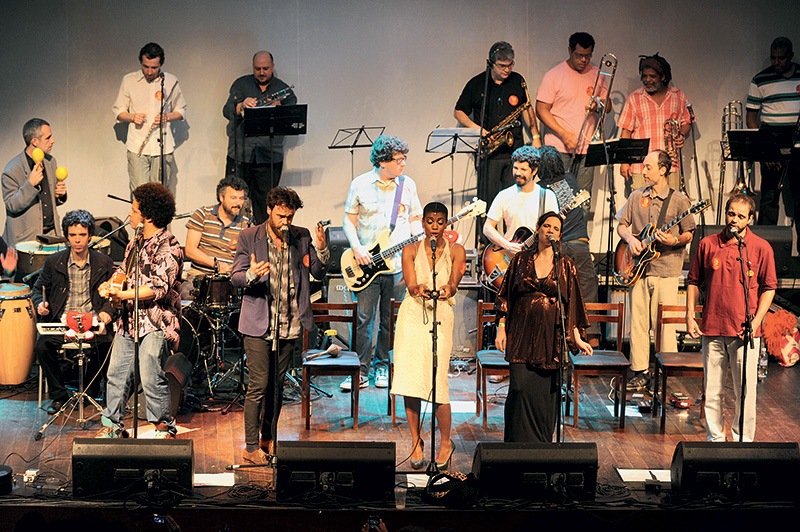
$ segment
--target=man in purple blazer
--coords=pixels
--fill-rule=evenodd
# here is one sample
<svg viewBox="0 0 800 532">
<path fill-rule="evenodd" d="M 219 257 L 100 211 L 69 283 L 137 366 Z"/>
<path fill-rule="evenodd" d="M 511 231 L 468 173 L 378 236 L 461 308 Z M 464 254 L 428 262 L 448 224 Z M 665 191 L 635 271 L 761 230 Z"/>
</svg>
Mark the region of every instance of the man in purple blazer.
<svg viewBox="0 0 800 532">
<path fill-rule="evenodd" d="M 243 461 L 254 464 L 267 464 L 275 451 L 276 430 L 282 402 L 282 384 L 296 344 L 304 329 L 312 332 L 315 327 L 312 314 L 310 296 L 310 274 L 320 280 L 324 276 L 329 255 L 324 229 L 318 224 L 316 231 L 316 249 L 312 244 L 312 237 L 308 229 L 291 225 L 295 212 L 304 205 L 295 191 L 284 187 L 275 187 L 267 194 L 267 218 L 264 223 L 243 230 L 240 235 L 232 271 L 232 284 L 243 291 L 238 330 L 243 334 L 250 382 L 245 396 L 244 413 L 246 447 L 243 453 Z"/>
</svg>

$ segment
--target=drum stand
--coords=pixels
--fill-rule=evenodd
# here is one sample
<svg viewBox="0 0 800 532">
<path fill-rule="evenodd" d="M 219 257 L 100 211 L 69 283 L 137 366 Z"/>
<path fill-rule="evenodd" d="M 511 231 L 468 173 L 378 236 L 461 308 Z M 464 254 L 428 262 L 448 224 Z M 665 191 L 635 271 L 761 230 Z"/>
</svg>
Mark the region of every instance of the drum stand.
<svg viewBox="0 0 800 532">
<path fill-rule="evenodd" d="M 41 440 L 44 432 L 50 425 L 63 415 L 74 410 L 77 405 L 78 412 L 78 419 L 76 420 L 81 429 L 86 429 L 89 419 L 84 417 L 84 398 L 88 400 L 98 411 L 93 417 L 102 411 L 103 407 L 93 398 L 87 394 L 84 388 L 84 383 L 85 357 L 83 345 L 86 334 L 80 333 L 76 335 L 78 350 L 76 357 L 78 365 L 78 391 L 74 393 L 63 405 L 59 411 L 52 415 L 48 421 L 44 424 L 34 437 L 35 441 Z"/>
</svg>

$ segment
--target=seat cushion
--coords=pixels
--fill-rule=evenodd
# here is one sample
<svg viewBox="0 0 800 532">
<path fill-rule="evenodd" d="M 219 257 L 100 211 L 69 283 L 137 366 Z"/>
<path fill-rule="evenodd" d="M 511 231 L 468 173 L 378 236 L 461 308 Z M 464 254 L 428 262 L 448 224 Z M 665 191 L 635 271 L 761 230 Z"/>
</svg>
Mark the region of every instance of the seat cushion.
<svg viewBox="0 0 800 532">
<path fill-rule="evenodd" d="M 579 368 L 585 368 L 624 366 L 630 366 L 630 361 L 626 358 L 622 352 L 610 350 L 595 350 L 591 356 L 570 353 L 570 359 L 574 367 Z"/>
<path fill-rule="evenodd" d="M 303 353 L 303 366 L 313 368 L 336 367 L 341 368 L 360 367 L 360 362 L 357 353 L 350 351 L 341 351 L 338 357 L 322 356 L 309 361 L 304 359 L 306 355 L 320 352 L 321 350 L 312 349 Z"/>
<path fill-rule="evenodd" d="M 661 352 L 656 354 L 656 362 L 663 367 L 687 369 L 694 369 L 703 370 L 703 364 L 702 353 L 698 352 Z"/>
<path fill-rule="evenodd" d="M 503 352 L 495 349 L 491 349 L 487 350 L 481 350 L 476 353 L 476 358 L 483 367 L 502 368 L 507 368 L 510 364 L 505 360 L 505 356 Z"/>
</svg>

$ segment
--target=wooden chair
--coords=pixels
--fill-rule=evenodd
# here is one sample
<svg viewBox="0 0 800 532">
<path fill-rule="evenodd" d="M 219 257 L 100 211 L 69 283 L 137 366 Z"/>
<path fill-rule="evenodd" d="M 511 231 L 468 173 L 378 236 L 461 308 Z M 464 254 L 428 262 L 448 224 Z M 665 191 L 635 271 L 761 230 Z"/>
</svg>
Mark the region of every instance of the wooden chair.
<svg viewBox="0 0 800 532">
<path fill-rule="evenodd" d="M 338 357 L 334 358 L 327 356 L 307 360 L 305 355 L 309 354 L 308 345 L 308 331 L 303 330 L 303 340 L 302 345 L 303 353 L 302 376 L 302 415 L 305 421 L 305 430 L 310 429 L 311 407 L 311 379 L 315 376 L 350 376 L 352 381 L 351 394 L 351 415 L 354 421 L 353 428 L 358 428 L 358 416 L 360 369 L 360 363 L 356 349 L 357 303 L 334 303 L 316 302 L 311 304 L 315 323 L 325 323 L 338 322 L 351 324 L 351 340 L 350 351 L 341 351 Z"/>
<path fill-rule="evenodd" d="M 396 403 L 396 395 L 391 393 L 391 389 L 393 381 L 394 369 L 394 345 L 396 320 L 402 301 L 396 301 L 393 297 L 391 300 L 391 306 L 392 310 L 390 322 L 390 339 L 389 362 L 389 371 L 388 373 L 389 379 L 387 391 L 388 399 L 388 410 L 387 414 L 391 415 L 393 428 L 397 426 Z"/>
<path fill-rule="evenodd" d="M 495 323 L 494 303 L 479 300 L 477 304 L 477 315 L 476 366 L 476 416 L 482 416 L 483 429 L 487 429 L 487 410 L 488 406 L 487 391 L 487 379 L 489 375 L 509 376 L 509 364 L 505 359 L 504 353 L 496 349 L 481 349 L 482 335 L 485 323 Z"/>
<path fill-rule="evenodd" d="M 655 418 L 660 407 L 660 432 L 665 434 L 666 414 L 667 378 L 672 377 L 681 377 L 704 378 L 704 373 L 702 353 L 682 351 L 676 352 L 661 352 L 665 326 L 672 324 L 685 325 L 686 305 L 667 305 L 659 302 L 657 314 L 657 322 L 655 342 L 656 354 L 656 360 L 654 378 L 654 389 L 652 414 Z M 695 307 L 697 324 L 702 328 L 702 306 Z M 704 414 L 701 405 L 701 416 Z"/>
<path fill-rule="evenodd" d="M 616 350 L 595 350 L 592 356 L 570 353 L 569 357 L 572 365 L 572 391 L 574 398 L 573 426 L 578 427 L 579 411 L 579 389 L 580 375 L 610 375 L 620 377 L 615 381 L 614 390 L 614 417 L 619 416 L 619 427 L 624 430 L 625 424 L 625 412 L 627 373 L 631 363 L 622 352 L 625 317 L 623 301 L 616 303 L 585 303 L 586 309 L 590 323 L 615 323 L 617 327 Z M 566 399 L 566 414 L 569 415 L 570 407 L 570 396 L 568 392 Z"/>
</svg>

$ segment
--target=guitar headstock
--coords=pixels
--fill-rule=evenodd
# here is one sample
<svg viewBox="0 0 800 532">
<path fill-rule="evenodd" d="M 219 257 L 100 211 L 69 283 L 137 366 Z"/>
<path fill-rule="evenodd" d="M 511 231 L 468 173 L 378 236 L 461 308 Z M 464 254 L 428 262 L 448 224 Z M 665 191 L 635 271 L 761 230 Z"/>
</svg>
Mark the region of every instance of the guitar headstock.
<svg viewBox="0 0 800 532">
<path fill-rule="evenodd" d="M 710 207 L 711 203 L 710 199 L 705 199 L 696 203 L 690 207 L 689 212 L 693 214 L 699 213 L 709 207 Z"/>
<path fill-rule="evenodd" d="M 455 216 L 456 219 L 461 219 L 467 217 L 476 217 L 484 215 L 486 211 L 486 202 L 475 197 L 474 197 L 472 201 L 466 204 Z"/>
</svg>

